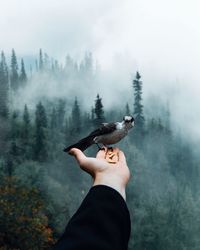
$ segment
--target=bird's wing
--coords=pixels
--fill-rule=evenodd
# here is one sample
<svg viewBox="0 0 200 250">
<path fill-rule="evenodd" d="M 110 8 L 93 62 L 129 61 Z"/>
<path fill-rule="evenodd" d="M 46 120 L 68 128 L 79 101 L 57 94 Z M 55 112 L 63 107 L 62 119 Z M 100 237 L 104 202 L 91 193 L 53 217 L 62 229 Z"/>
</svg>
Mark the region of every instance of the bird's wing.
<svg viewBox="0 0 200 250">
<path fill-rule="evenodd" d="M 91 136 L 96 136 L 112 133 L 114 130 L 115 132 L 116 127 L 116 123 L 104 123 L 101 127 L 95 130 L 88 135 Z"/>
<path fill-rule="evenodd" d="M 116 123 L 104 123 L 101 127 L 95 130 L 86 137 L 81 140 L 77 143 L 70 146 L 64 149 L 65 152 L 69 152 L 71 148 L 75 147 L 83 151 L 88 148 L 88 147 L 94 143 L 94 139 L 97 135 L 98 136 L 111 133 L 116 130 Z"/>
</svg>

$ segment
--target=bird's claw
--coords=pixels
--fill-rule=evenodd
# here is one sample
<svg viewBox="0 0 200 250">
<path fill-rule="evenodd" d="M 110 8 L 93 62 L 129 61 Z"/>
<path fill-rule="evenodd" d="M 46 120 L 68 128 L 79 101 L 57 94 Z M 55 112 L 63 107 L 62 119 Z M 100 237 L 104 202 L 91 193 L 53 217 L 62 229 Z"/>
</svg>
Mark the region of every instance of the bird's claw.
<svg viewBox="0 0 200 250">
<path fill-rule="evenodd" d="M 107 148 L 109 151 L 113 151 L 113 147 L 109 147 Z"/>
<path fill-rule="evenodd" d="M 105 157 L 105 159 L 106 159 L 108 163 L 116 164 L 119 160 L 119 149 L 111 147 L 110 146 L 107 150 Z"/>
</svg>

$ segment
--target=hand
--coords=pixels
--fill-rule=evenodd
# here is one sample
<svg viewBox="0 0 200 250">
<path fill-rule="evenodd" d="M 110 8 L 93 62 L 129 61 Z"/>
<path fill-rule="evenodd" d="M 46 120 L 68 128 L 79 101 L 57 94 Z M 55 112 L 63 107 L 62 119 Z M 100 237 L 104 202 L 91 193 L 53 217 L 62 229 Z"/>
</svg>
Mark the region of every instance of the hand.
<svg viewBox="0 0 200 250">
<path fill-rule="evenodd" d="M 106 185 L 111 187 L 118 191 L 122 196 L 126 200 L 125 189 L 130 177 L 130 172 L 126 162 L 126 159 L 123 152 L 119 150 L 119 158 L 118 162 L 114 164 L 112 163 L 108 163 L 105 157 L 107 149 L 105 147 L 105 150 L 101 150 L 97 153 L 96 158 L 88 157 L 81 151 L 79 149 L 73 148 L 68 152 L 72 155 L 74 155 L 80 166 L 83 170 L 87 172 L 93 177 L 94 181 L 93 186 L 98 185 Z"/>
</svg>

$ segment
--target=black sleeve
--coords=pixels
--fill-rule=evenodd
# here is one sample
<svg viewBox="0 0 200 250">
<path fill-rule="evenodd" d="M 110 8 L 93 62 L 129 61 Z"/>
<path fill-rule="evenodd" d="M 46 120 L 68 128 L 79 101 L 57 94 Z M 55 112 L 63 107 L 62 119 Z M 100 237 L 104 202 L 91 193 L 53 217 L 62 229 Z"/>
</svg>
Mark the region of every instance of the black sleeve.
<svg viewBox="0 0 200 250">
<path fill-rule="evenodd" d="M 86 250 L 126 250 L 128 246 L 128 242 L 130 234 L 130 217 L 128 209 L 126 204 L 124 200 L 120 194 L 114 189 L 104 185 L 99 185 L 92 187 L 79 208 L 73 216 L 69 222 L 67 226 L 63 235 L 57 243 L 54 248 L 54 250 Z"/>
</svg>

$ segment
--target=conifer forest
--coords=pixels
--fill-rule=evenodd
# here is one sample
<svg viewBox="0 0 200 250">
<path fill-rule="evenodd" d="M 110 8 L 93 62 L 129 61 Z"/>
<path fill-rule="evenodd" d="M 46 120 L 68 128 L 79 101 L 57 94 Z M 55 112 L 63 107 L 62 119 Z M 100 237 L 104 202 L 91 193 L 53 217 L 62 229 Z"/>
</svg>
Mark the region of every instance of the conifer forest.
<svg viewBox="0 0 200 250">
<path fill-rule="evenodd" d="M 124 115 L 133 115 L 135 119 L 135 126 L 130 132 L 128 136 L 117 145 L 124 152 L 131 172 L 131 177 L 127 189 L 127 202 L 131 216 L 132 230 L 129 245 L 129 250 L 200 250 L 200 161 L 199 150 L 176 129 L 171 121 L 171 112 L 170 103 L 162 103 L 152 99 L 146 100 L 143 94 L 147 83 L 143 78 L 144 73 L 133 69 L 129 84 L 129 89 L 124 89 L 122 82 L 121 89 L 123 96 L 118 103 L 114 102 L 107 106 L 107 100 L 112 98 L 100 91 L 101 85 L 105 80 L 102 72 L 94 62 L 93 55 L 89 52 L 78 62 L 68 54 L 64 63 L 57 61 L 40 49 L 34 63 L 30 64 L 18 56 L 14 48 L 11 54 L 1 52 L 0 65 L 0 212 L 0 250 L 33 250 L 50 249 L 61 235 L 67 223 L 87 193 L 92 183 L 92 179 L 80 169 L 74 158 L 64 152 L 63 149 L 85 136 L 104 122 L 121 121 Z M 86 151 L 86 155 L 95 156 L 98 148 L 94 145 Z M 115 96 L 115 85 L 111 82 L 112 92 Z M 149 108 L 154 100 L 153 109 Z"/>
</svg>

